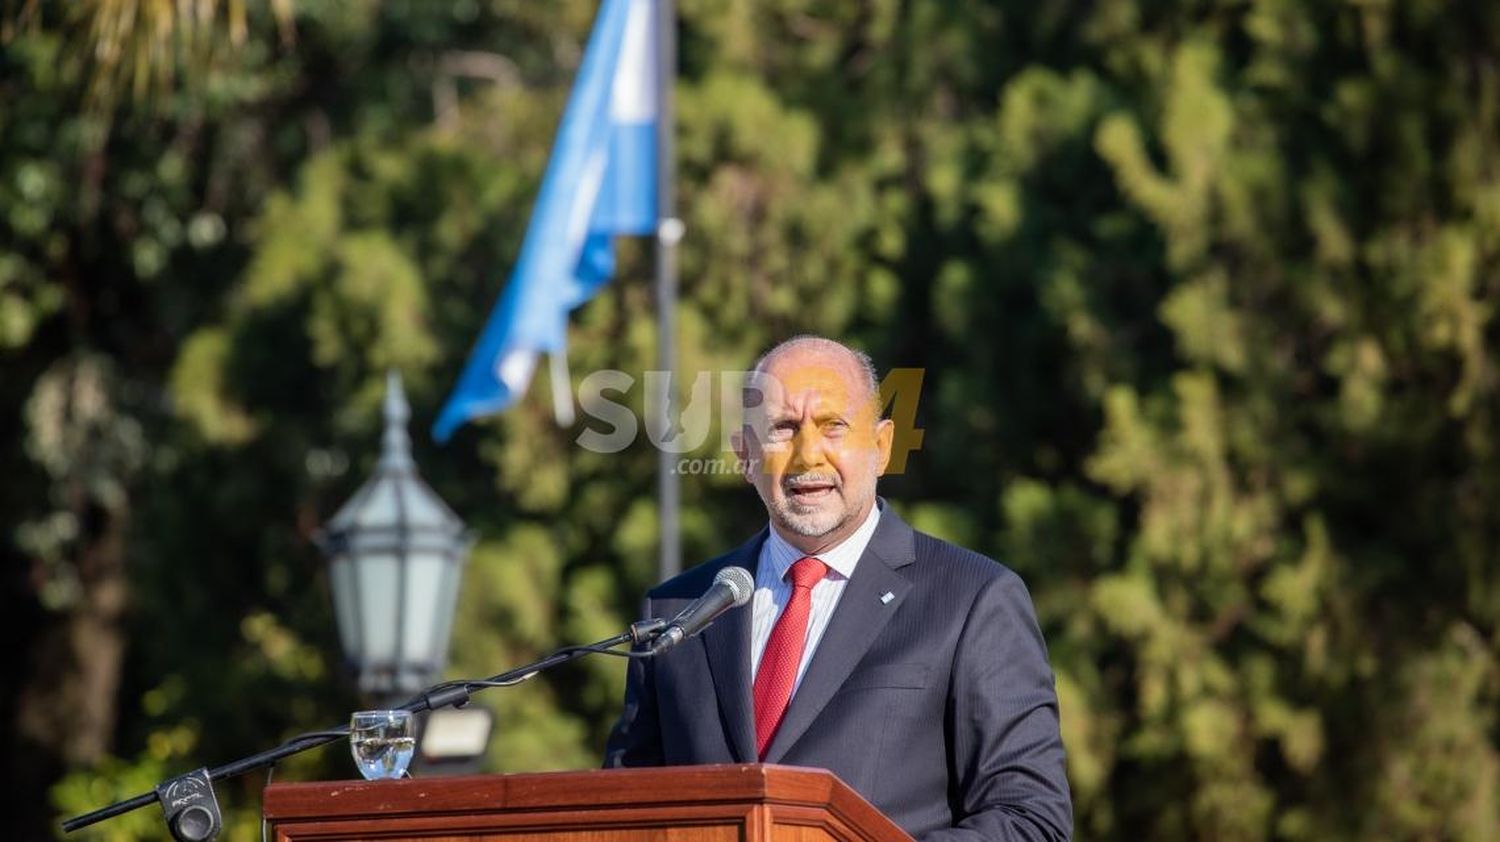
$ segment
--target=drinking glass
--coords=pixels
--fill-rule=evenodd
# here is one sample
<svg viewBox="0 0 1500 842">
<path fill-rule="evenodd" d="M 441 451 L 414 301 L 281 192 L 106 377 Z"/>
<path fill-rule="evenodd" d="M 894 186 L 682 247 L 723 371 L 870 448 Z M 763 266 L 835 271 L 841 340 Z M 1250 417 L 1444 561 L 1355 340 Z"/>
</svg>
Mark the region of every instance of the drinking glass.
<svg viewBox="0 0 1500 842">
<path fill-rule="evenodd" d="M 415 742 L 411 712 L 403 710 L 367 710 L 355 712 L 351 717 L 350 736 L 351 753 L 360 772 L 366 780 L 403 778 L 414 753 Z"/>
</svg>

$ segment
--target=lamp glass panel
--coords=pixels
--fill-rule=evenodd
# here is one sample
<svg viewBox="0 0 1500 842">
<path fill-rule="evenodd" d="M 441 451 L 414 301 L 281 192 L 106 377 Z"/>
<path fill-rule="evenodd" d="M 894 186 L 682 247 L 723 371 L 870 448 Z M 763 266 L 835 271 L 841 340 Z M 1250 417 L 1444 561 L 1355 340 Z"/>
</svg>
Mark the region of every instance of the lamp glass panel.
<svg viewBox="0 0 1500 842">
<path fill-rule="evenodd" d="M 398 557 L 392 553 L 369 553 L 360 556 L 355 561 L 361 631 L 363 638 L 361 649 L 361 665 L 375 663 L 389 666 L 395 660 L 398 622 L 400 575 Z"/>
<path fill-rule="evenodd" d="M 461 580 L 462 566 L 459 559 L 445 557 L 442 562 L 445 570 L 442 588 L 438 602 L 440 612 L 437 621 L 437 641 L 443 649 L 436 653 L 436 660 L 439 666 L 445 663 L 447 654 L 446 647 L 451 638 L 452 628 L 455 618 L 458 587 Z"/>
<path fill-rule="evenodd" d="M 436 651 L 439 615 L 446 607 L 439 601 L 445 590 L 444 581 L 448 574 L 448 567 L 442 554 L 428 550 L 414 548 L 409 551 L 407 560 L 408 570 L 404 597 L 405 605 L 402 661 L 426 666 L 440 661 L 445 653 Z"/>
<path fill-rule="evenodd" d="M 341 553 L 333 558 L 330 564 L 330 584 L 333 594 L 335 614 L 342 647 L 346 656 L 352 660 L 358 660 L 361 656 L 361 643 L 358 632 L 358 607 L 356 585 L 354 580 L 353 563 L 347 554 Z"/>
</svg>

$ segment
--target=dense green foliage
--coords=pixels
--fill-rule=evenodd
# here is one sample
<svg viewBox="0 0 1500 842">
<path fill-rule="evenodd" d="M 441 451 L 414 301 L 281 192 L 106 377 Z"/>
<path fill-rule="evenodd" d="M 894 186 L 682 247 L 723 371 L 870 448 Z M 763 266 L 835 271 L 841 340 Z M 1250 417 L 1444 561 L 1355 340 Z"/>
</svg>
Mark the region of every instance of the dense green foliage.
<svg viewBox="0 0 1500 842">
<path fill-rule="evenodd" d="M 1031 586 L 1055 663 L 1081 839 L 1500 839 L 1500 326 L 1500 6 L 1426 2 L 955 3 L 679 0 L 682 71 L 677 100 L 682 243 L 681 371 L 737 369 L 781 336 L 814 330 L 868 347 L 881 366 L 923 367 L 923 449 L 882 489 L 915 525 L 1003 559 Z M 281 19 L 251 6 L 238 47 L 183 52 L 183 68 L 156 85 L 124 59 L 99 76 L 82 22 L 44 9 L 11 32 L 0 53 L 0 515 L 7 613 L 21 621 L 22 661 L 0 704 L 17 742 L 5 766 L 45 822 L 141 791 L 165 775 L 227 760 L 340 717 L 357 703 L 338 673 L 326 578 L 309 536 L 371 469 L 384 371 L 404 373 L 419 430 L 432 420 L 513 261 L 594 2 L 299 2 Z M 553 422 L 545 375 L 522 406 L 437 448 L 416 436 L 426 477 L 481 536 L 466 575 L 449 672 L 487 675 L 565 642 L 594 640 L 620 628 L 655 575 L 654 452 L 644 439 L 621 454 L 591 454 Z M 533 770 L 594 765 L 619 698 L 621 665 L 599 658 L 481 699 L 499 712 L 490 769 Z M 654 358 L 649 248 L 624 242 L 620 277 L 573 320 L 573 378 L 603 367 L 641 374 Z M 764 518 L 750 491 L 733 475 L 685 476 L 684 553 L 701 559 L 738 543 Z M 258 779 L 223 787 L 237 838 L 253 838 Z M 290 764 L 283 777 L 351 776 L 348 760 L 333 748 Z M 103 827 L 104 835 L 155 837 L 160 817 L 144 810 Z"/>
</svg>

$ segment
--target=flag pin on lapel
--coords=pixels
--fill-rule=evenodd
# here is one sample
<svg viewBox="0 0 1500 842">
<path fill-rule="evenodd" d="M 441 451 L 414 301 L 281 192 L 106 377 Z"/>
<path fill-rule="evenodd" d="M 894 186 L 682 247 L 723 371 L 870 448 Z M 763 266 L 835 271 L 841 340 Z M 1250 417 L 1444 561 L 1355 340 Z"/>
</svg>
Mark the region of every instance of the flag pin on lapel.
<svg viewBox="0 0 1500 842">
<path fill-rule="evenodd" d="M 880 597 L 880 601 L 884 604 L 889 604 L 894 598 L 894 594 L 888 590 Z"/>
</svg>

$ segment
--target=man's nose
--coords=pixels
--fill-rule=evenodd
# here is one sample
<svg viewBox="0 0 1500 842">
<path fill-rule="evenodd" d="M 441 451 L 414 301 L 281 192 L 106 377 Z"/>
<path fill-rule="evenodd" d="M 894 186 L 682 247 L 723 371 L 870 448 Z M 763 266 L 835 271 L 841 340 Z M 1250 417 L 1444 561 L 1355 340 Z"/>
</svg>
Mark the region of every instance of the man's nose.
<svg viewBox="0 0 1500 842">
<path fill-rule="evenodd" d="M 793 440 L 793 468 L 804 470 L 821 466 L 825 463 L 824 439 L 816 425 L 805 425 L 800 427 Z"/>
</svg>

